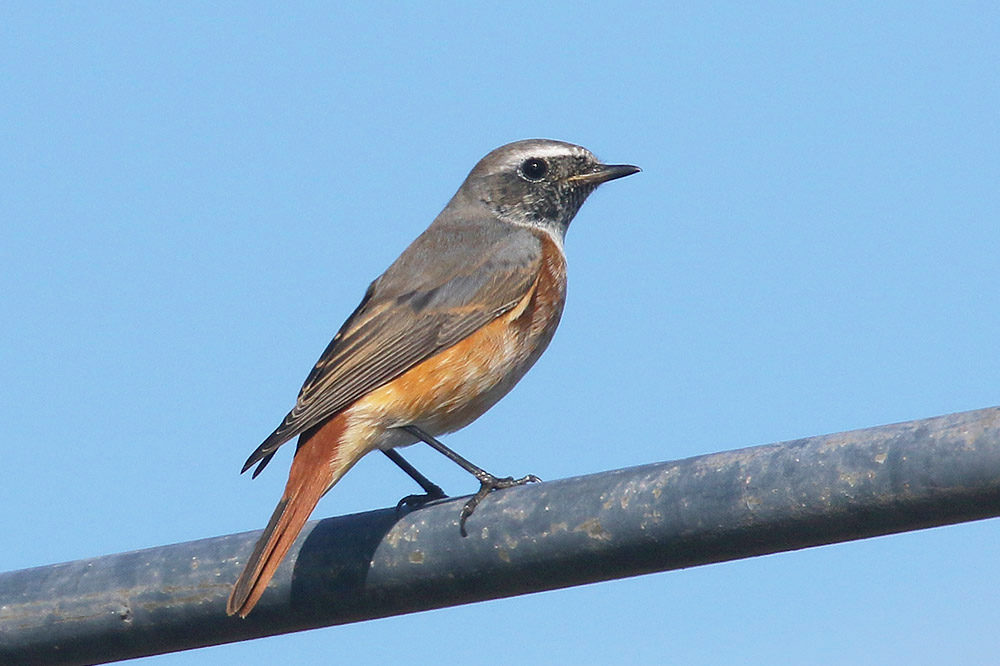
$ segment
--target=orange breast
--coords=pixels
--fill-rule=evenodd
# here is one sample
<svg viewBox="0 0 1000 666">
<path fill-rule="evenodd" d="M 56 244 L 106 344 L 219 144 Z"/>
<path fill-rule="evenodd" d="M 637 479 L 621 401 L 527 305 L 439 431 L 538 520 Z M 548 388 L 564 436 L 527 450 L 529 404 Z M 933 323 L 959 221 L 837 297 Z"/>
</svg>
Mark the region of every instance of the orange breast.
<svg viewBox="0 0 1000 666">
<path fill-rule="evenodd" d="M 543 235 L 541 268 L 533 285 L 514 308 L 451 347 L 422 362 L 397 378 L 370 393 L 348 409 L 353 422 L 361 421 L 377 430 L 401 425 L 414 424 L 433 434 L 451 432 L 471 423 L 508 392 L 534 363 L 549 343 L 559 322 L 565 300 L 566 274 L 562 251 L 551 239 Z"/>
</svg>

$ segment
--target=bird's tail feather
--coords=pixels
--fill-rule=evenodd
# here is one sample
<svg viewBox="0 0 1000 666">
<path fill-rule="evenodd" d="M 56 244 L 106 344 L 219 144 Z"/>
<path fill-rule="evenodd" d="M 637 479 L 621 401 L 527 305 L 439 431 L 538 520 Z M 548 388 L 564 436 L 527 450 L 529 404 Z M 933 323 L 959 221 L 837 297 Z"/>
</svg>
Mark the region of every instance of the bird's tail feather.
<svg viewBox="0 0 1000 666">
<path fill-rule="evenodd" d="M 231 592 L 227 605 L 227 614 L 246 617 L 257 603 L 281 562 L 295 541 L 321 497 L 358 459 L 353 454 L 338 464 L 338 455 L 345 429 L 345 416 L 340 415 L 308 434 L 308 440 L 300 443 L 293 461 L 284 493 Z"/>
</svg>

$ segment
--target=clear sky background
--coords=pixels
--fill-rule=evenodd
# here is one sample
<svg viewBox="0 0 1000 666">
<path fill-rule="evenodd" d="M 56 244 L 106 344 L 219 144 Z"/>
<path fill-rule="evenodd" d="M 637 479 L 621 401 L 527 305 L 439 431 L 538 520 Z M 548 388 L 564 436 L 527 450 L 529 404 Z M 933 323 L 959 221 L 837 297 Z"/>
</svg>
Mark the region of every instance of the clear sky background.
<svg viewBox="0 0 1000 666">
<path fill-rule="evenodd" d="M 551 137 L 583 144 L 608 161 L 638 164 L 644 173 L 604 186 L 584 207 L 569 232 L 570 291 L 565 316 L 549 351 L 515 391 L 482 419 L 446 442 L 489 470 L 550 479 L 1000 404 L 1000 8 L 993 2 L 730 3 L 407 5 L 344 9 L 333 3 L 18 3 L 0 6 L 0 361 L 2 571 L 263 528 L 280 494 L 290 459 L 290 448 L 256 482 L 237 474 L 244 459 L 289 409 L 307 372 L 366 287 L 436 215 L 480 156 L 520 137 Z M 299 663 L 481 664 L 486 649 L 541 663 L 995 664 L 1000 650 L 1000 522 L 985 521 L 152 658 L 156 666 Z M 381 456 L 370 456 L 321 502 L 317 518 L 390 506 L 416 487 Z M 473 492 L 474 480 L 435 454 L 414 448 L 413 461 L 453 495 Z"/>
</svg>

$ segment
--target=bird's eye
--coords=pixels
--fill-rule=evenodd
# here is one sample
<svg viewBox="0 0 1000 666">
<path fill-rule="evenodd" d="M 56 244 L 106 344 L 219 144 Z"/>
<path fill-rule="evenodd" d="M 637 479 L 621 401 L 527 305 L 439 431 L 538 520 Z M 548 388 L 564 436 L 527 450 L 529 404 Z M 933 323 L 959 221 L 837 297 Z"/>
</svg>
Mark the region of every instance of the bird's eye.
<svg viewBox="0 0 1000 666">
<path fill-rule="evenodd" d="M 548 165 L 546 161 L 540 158 L 528 158 L 522 162 L 519 168 L 520 174 L 527 180 L 535 182 L 542 180 L 548 172 Z"/>
</svg>

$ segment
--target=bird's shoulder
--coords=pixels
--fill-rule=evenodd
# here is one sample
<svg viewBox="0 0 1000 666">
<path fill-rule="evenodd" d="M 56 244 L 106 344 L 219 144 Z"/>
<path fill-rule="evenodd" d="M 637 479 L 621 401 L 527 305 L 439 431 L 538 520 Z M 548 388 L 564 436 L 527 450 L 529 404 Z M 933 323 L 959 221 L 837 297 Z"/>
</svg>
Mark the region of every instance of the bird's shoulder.
<svg viewBox="0 0 1000 666">
<path fill-rule="evenodd" d="M 538 267 L 543 250 L 542 241 L 529 229 L 501 222 L 487 215 L 475 217 L 441 217 L 420 234 L 371 286 L 370 305 L 411 295 L 435 293 L 437 304 L 460 306 L 490 283 L 517 275 L 525 277 Z"/>
</svg>

